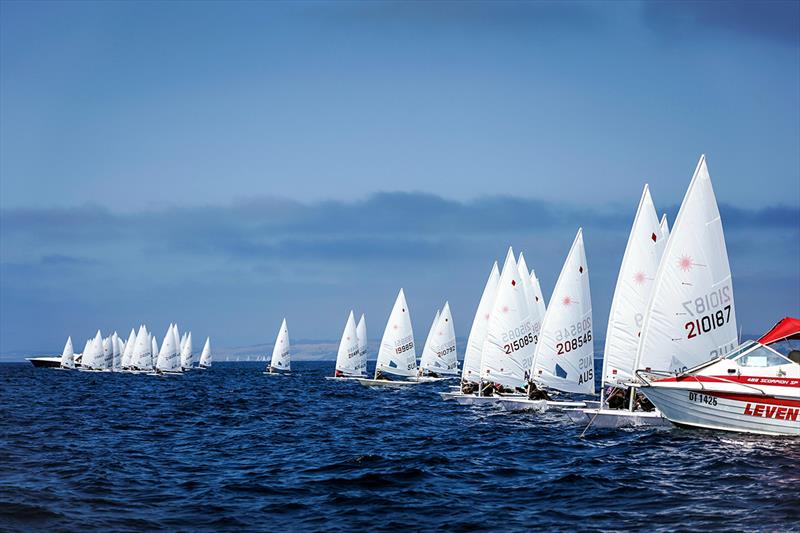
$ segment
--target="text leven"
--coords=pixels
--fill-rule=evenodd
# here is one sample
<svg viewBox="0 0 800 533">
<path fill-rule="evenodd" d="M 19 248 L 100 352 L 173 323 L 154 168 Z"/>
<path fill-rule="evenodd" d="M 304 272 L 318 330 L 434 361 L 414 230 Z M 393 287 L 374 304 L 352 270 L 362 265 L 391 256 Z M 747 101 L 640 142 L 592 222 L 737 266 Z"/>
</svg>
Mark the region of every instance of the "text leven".
<svg viewBox="0 0 800 533">
<path fill-rule="evenodd" d="M 797 421 L 798 417 L 800 414 L 800 408 L 791 408 L 772 405 L 756 404 L 747 403 L 744 409 L 744 415 L 758 417 L 771 418 L 780 420 Z"/>
</svg>

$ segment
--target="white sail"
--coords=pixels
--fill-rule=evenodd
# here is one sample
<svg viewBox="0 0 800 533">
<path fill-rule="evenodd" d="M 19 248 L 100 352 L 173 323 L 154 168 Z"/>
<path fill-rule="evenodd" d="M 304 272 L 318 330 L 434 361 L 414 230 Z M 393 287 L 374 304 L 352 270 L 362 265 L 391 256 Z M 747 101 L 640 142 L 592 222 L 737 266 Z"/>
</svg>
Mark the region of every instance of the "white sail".
<svg viewBox="0 0 800 533">
<path fill-rule="evenodd" d="M 729 352 L 738 344 L 737 327 L 732 281 L 722 224 L 705 157 L 701 156 L 665 247 L 644 321 L 635 368 L 668 371 L 682 371 Z"/>
<path fill-rule="evenodd" d="M 375 376 L 378 377 L 378 372 L 408 377 L 416 375 L 417 371 L 415 346 L 410 315 L 403 289 L 400 289 L 386 325 L 379 350 L 376 366 Z"/>
<path fill-rule="evenodd" d="M 178 355 L 179 358 L 180 356 L 182 344 L 182 340 L 177 323 L 173 325 L 173 333 L 174 339 L 173 339 L 175 351 Z"/>
<path fill-rule="evenodd" d="M 438 319 L 431 342 L 431 346 L 435 356 L 433 363 L 429 369 L 438 374 L 451 375 L 457 375 L 459 370 L 458 365 L 456 340 L 454 326 L 451 311 L 449 306 L 449 302 L 445 302 L 442 312 Z"/>
<path fill-rule="evenodd" d="M 588 266 L 586 261 L 582 231 L 579 229 L 559 276 L 550 300 L 537 346 L 533 370 L 533 379 L 548 387 L 566 392 L 591 394 L 595 392 L 594 373 L 594 357 L 591 301 Z"/>
<path fill-rule="evenodd" d="M 112 334 L 112 351 L 113 355 L 112 362 L 112 371 L 121 371 L 121 360 L 122 356 L 121 347 L 121 340 L 118 335 L 116 331 Z"/>
<path fill-rule="evenodd" d="M 62 352 L 61 361 L 61 368 L 75 368 L 73 344 L 70 336 L 67 340 Z"/>
<path fill-rule="evenodd" d="M 157 357 L 160 352 L 156 337 L 153 335 L 149 335 L 151 349 L 150 347 L 150 353 L 153 354 L 153 358 L 157 358 Z"/>
<path fill-rule="evenodd" d="M 546 313 L 546 307 L 545 300 L 538 277 L 536 275 L 534 270 L 531 270 L 530 278 L 534 296 L 534 302 L 542 322 Z"/>
<path fill-rule="evenodd" d="M 180 361 L 177 344 L 179 341 L 176 334 L 176 326 L 171 326 L 167 331 L 162 342 L 158 355 L 156 365 L 156 369 L 163 372 L 174 372 L 180 370 Z"/>
<path fill-rule="evenodd" d="M 133 351 L 136 339 L 136 332 L 132 329 L 126 342 L 122 356 L 121 364 L 123 369 L 127 369 L 132 366 L 131 359 L 132 361 Z"/>
<path fill-rule="evenodd" d="M 431 346 L 432 341 L 440 316 L 440 310 L 437 309 L 432 323 L 429 329 L 420 359 L 419 368 L 422 371 L 432 371 L 432 367 L 436 358 L 436 354 Z"/>
<path fill-rule="evenodd" d="M 494 262 L 485 286 L 474 317 L 466 347 L 462 371 L 462 381 L 474 383 L 478 383 L 480 379 L 482 352 L 484 343 L 500 277 L 497 262 Z"/>
<path fill-rule="evenodd" d="M 87 369 L 98 370 L 103 369 L 105 364 L 105 360 L 103 348 L 103 340 L 101 332 L 98 330 L 95 336 L 84 351 L 82 358 L 82 366 Z"/>
<path fill-rule="evenodd" d="M 492 307 L 485 341 L 483 346 L 480 371 L 481 380 L 501 385 L 508 388 L 523 388 L 527 383 L 528 372 L 532 363 L 535 345 L 535 341 L 526 294 L 514 256 L 513 249 L 509 248 L 500 277 L 494 302 Z"/>
<path fill-rule="evenodd" d="M 280 327 L 273 350 L 272 357 L 268 368 L 274 370 L 289 371 L 291 368 L 290 343 L 286 319 L 284 318 Z"/>
<path fill-rule="evenodd" d="M 359 339 L 357 333 L 357 329 L 352 309 L 348 316 L 341 338 L 337 354 L 335 372 L 336 376 L 363 376 L 359 362 L 360 358 Z"/>
<path fill-rule="evenodd" d="M 368 343 L 366 326 L 364 314 L 362 314 L 359 321 L 356 329 L 357 333 L 359 350 L 358 366 L 359 370 L 359 375 L 363 375 L 366 376 L 367 368 L 367 347 Z"/>
<path fill-rule="evenodd" d="M 186 332 L 185 337 L 181 350 L 180 356 L 181 362 L 181 367 L 184 371 L 192 368 L 194 362 L 193 359 L 193 355 L 192 336 L 191 332 Z"/>
<path fill-rule="evenodd" d="M 141 325 L 137 334 L 132 355 L 131 366 L 137 370 L 151 370 L 152 368 L 151 346 L 150 341 L 149 334 L 145 326 Z"/>
<path fill-rule="evenodd" d="M 668 239 L 670 232 L 667 216 L 666 214 L 663 214 L 660 223 L 661 235 L 666 243 L 666 239 Z"/>
<path fill-rule="evenodd" d="M 113 367 L 113 358 L 112 339 L 110 336 L 103 339 L 102 343 L 103 357 L 103 363 L 102 368 L 109 370 Z"/>
<path fill-rule="evenodd" d="M 208 336 L 200 357 L 199 365 L 202 367 L 207 368 L 211 366 L 212 360 L 212 355 L 210 345 L 210 339 Z"/>
<path fill-rule="evenodd" d="M 605 343 L 602 378 L 604 384 L 627 384 L 633 377 L 637 349 L 642 329 L 643 320 L 653 287 L 653 283 L 665 246 L 665 241 L 653 202 L 647 185 L 645 185 L 630 232 L 620 268 L 610 310 Z"/>
<path fill-rule="evenodd" d="M 519 275 L 526 295 L 526 301 L 528 305 L 528 311 L 530 316 L 530 320 L 535 341 L 537 343 L 539 337 L 544 314 L 540 314 L 540 307 L 535 290 L 532 285 L 531 279 L 527 265 L 523 253 L 520 252 L 517 266 L 518 266 Z"/>
</svg>

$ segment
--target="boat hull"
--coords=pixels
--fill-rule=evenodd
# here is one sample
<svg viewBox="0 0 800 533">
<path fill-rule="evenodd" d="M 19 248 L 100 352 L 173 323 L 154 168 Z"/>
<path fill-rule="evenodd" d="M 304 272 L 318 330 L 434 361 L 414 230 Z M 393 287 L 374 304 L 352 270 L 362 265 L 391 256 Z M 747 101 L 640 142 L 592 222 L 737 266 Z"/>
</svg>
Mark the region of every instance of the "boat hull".
<svg viewBox="0 0 800 533">
<path fill-rule="evenodd" d="M 668 427 L 672 425 L 658 410 L 649 412 L 592 408 L 584 408 L 582 409 L 566 409 L 565 412 L 572 422 L 583 424 L 591 424 L 592 428 L 605 429 L 612 429 L 628 427 Z"/>
<path fill-rule="evenodd" d="M 763 395 L 732 394 L 723 392 L 711 391 L 700 392 L 673 387 L 644 386 L 640 389 L 662 413 L 665 417 L 676 425 L 701 428 L 770 435 L 800 435 L 800 400 Z"/>
<path fill-rule="evenodd" d="M 523 397 L 519 398 L 502 399 L 499 404 L 505 411 L 534 411 L 543 412 L 552 409 L 560 409 L 585 407 L 586 403 L 579 401 L 536 400 L 531 400 Z"/>
<path fill-rule="evenodd" d="M 367 378 L 362 378 L 347 376 L 336 377 L 332 376 L 325 376 L 325 378 L 324 379 L 332 381 L 356 381 L 360 379 L 365 379 Z"/>
<path fill-rule="evenodd" d="M 36 357 L 34 358 L 26 358 L 34 367 L 39 368 L 57 368 L 61 366 L 61 357 Z"/>
<path fill-rule="evenodd" d="M 480 405 L 497 404 L 505 399 L 524 398 L 524 396 L 510 395 L 480 396 L 473 394 L 465 394 L 458 392 L 454 393 L 439 393 L 445 399 L 451 399 L 462 405 Z"/>
<path fill-rule="evenodd" d="M 362 378 L 356 378 L 356 381 L 361 385 L 365 387 L 377 387 L 396 388 L 400 388 L 405 387 L 411 385 L 418 385 L 422 382 L 414 381 L 401 381 L 381 380 Z"/>
</svg>

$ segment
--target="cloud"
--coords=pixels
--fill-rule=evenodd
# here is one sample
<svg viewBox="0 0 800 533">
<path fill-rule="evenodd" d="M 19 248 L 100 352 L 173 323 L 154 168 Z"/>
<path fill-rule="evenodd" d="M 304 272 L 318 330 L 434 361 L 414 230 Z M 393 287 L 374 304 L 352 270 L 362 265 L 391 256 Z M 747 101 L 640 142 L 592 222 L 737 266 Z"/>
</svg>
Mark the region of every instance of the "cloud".
<svg viewBox="0 0 800 533">
<path fill-rule="evenodd" d="M 53 209 L 6 209 L 0 211 L 0 352 L 59 347 L 66 335 L 90 334 L 97 328 L 125 330 L 144 321 L 160 332 L 173 319 L 213 337 L 219 346 L 269 343 L 280 318 L 287 315 L 294 334 L 313 340 L 336 339 L 349 308 L 367 312 L 372 336 L 377 336 L 398 288 L 405 287 L 421 329 L 446 298 L 456 314 L 457 334 L 465 336 L 492 260 L 501 260 L 509 244 L 524 252 L 549 294 L 578 225 L 584 227 L 597 323 L 604 321 L 635 206 L 600 206 L 592 208 L 513 197 L 485 197 L 466 203 L 422 193 L 378 193 L 359 201 L 305 203 L 275 198 L 255 198 L 229 205 L 212 205 L 120 213 L 93 206 Z M 796 313 L 800 280 L 795 259 L 800 255 L 800 207 L 788 206 L 753 209 L 721 205 L 738 295 L 758 306 L 739 305 L 742 321 L 757 332 L 780 314 Z M 795 281 L 777 295 L 772 280 Z M 666 210 L 673 221 L 677 206 Z"/>
</svg>

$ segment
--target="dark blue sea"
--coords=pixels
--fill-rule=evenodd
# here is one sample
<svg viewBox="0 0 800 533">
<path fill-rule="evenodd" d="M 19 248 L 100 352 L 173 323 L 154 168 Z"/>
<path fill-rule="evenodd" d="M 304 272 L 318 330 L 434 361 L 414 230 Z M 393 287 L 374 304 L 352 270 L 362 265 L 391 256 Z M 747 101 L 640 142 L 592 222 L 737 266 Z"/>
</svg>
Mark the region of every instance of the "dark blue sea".
<svg viewBox="0 0 800 533">
<path fill-rule="evenodd" d="M 800 443 L 796 439 L 749 436 L 672 428 L 588 432 L 586 436 L 562 414 L 510 414 L 487 407 L 468 408 L 438 399 L 444 384 L 425 384 L 398 391 L 365 389 L 357 384 L 326 381 L 334 363 L 297 363 L 293 377 L 262 376 L 262 363 L 216 364 L 212 370 L 171 377 L 35 369 L 27 364 L 0 364 L 0 529 L 7 531 L 198 531 L 217 531 L 484 530 L 509 531 L 673 530 L 800 531 Z"/>
</svg>

